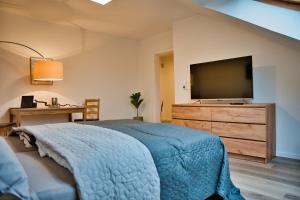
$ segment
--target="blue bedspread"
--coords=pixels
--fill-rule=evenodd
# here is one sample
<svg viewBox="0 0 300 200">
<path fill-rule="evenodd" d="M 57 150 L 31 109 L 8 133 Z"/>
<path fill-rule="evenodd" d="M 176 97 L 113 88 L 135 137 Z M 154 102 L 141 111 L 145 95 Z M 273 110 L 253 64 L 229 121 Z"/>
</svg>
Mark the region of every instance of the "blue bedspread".
<svg viewBox="0 0 300 200">
<path fill-rule="evenodd" d="M 239 190 L 233 184 L 230 178 L 228 159 L 223 143 L 220 138 L 207 132 L 190 129 L 173 125 L 162 124 L 140 123 L 129 120 L 112 120 L 114 121 L 88 122 L 89 124 L 108 128 L 122 132 L 131 136 L 137 139 L 145 145 L 151 153 L 155 163 L 161 182 L 161 200 L 200 200 L 205 199 L 216 193 L 223 197 L 226 200 L 237 200 L 244 199 L 240 194 Z"/>
<path fill-rule="evenodd" d="M 70 123 L 61 123 L 59 124 L 51 124 L 22 127 L 25 132 L 35 136 L 37 145 L 39 149 L 40 154 L 45 154 L 54 159 L 56 162 L 70 170 L 74 176 L 79 192 L 80 200 L 140 200 L 156 200 L 160 199 L 160 183 L 155 164 L 148 149 L 141 143 L 137 140 L 127 135 L 114 130 L 93 126 Z"/>
</svg>

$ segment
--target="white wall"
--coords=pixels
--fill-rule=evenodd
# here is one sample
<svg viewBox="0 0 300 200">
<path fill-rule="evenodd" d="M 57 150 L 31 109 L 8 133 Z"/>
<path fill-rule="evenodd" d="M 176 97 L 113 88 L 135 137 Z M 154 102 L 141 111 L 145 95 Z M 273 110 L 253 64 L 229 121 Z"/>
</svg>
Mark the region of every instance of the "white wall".
<svg viewBox="0 0 300 200">
<path fill-rule="evenodd" d="M 175 71 L 175 99 L 176 103 L 186 103 L 190 101 L 190 90 L 183 90 L 183 85 L 189 85 L 189 65 L 193 63 L 198 63 L 242 56 L 253 55 L 254 75 L 254 102 L 276 102 L 277 155 L 300 159 L 300 92 L 299 88 L 300 84 L 300 42 L 292 39 L 286 38 L 277 34 L 263 30 L 224 16 L 223 15 L 197 16 L 176 22 L 173 26 L 173 36 Z"/>
<path fill-rule="evenodd" d="M 136 90 L 137 80 L 137 50 L 138 46 L 137 41 L 93 32 L 85 31 L 76 27 L 58 25 L 10 14 L 0 11 L 0 39 L 23 43 L 32 47 L 38 50 L 47 56 L 61 60 L 64 64 L 64 80 L 60 82 L 56 82 L 53 86 L 40 86 L 30 85 L 29 76 L 29 56 L 37 56 L 32 52 L 21 47 L 9 45 L 0 44 L 0 122 L 4 122 L 8 121 L 8 109 L 11 107 L 16 107 L 20 106 L 20 100 L 22 95 L 29 94 L 35 95 L 38 99 L 50 101 L 50 98 L 54 96 L 58 97 L 60 103 L 70 103 L 81 104 L 85 98 L 95 98 L 99 97 L 101 100 L 101 119 L 131 118 L 134 114 L 134 110 L 129 103 L 129 95 Z M 43 118 L 39 117 L 39 122 L 43 119 L 47 121 L 49 116 Z M 68 118 L 64 117 L 58 120 L 64 121 Z M 27 122 L 32 124 L 32 120 L 28 119 Z M 51 121 L 58 121 L 52 118 Z"/>
<path fill-rule="evenodd" d="M 159 55 L 168 52 L 172 50 L 172 32 L 166 32 L 140 41 L 139 44 L 139 48 L 138 52 L 139 57 L 138 62 L 138 87 L 140 92 L 141 90 L 142 95 L 145 100 L 141 110 L 145 120 L 148 121 L 153 121 L 160 122 L 160 102 L 159 79 Z"/>
</svg>

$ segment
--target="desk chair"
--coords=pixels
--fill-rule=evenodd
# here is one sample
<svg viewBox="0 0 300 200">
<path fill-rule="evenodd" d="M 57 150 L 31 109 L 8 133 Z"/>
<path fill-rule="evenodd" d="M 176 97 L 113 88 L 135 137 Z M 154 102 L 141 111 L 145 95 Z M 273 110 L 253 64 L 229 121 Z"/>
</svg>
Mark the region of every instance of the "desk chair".
<svg viewBox="0 0 300 200">
<path fill-rule="evenodd" d="M 86 99 L 84 105 L 86 109 L 84 114 L 86 117 L 86 121 L 99 121 L 100 119 L 100 103 L 100 99 Z M 75 122 L 83 121 L 83 119 L 76 119 Z"/>
<path fill-rule="evenodd" d="M 8 136 L 9 132 L 10 132 L 11 128 L 16 126 L 16 123 L 0 123 L 0 136 Z"/>
</svg>

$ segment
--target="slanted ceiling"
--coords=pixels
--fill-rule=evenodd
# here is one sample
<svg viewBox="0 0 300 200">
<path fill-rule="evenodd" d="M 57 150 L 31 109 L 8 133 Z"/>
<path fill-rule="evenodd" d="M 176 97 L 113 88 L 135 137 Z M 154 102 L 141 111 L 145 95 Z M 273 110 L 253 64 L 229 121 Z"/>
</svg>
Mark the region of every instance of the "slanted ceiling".
<svg viewBox="0 0 300 200">
<path fill-rule="evenodd" d="M 300 40 L 300 11 L 280 7 L 253 0 L 114 0 L 104 6 L 88 0 L 0 0 L 0 12 L 8 12 L 13 14 L 53 23 L 75 26 L 79 28 L 99 32 L 135 39 L 142 39 L 159 33 L 168 31 L 172 29 L 172 23 L 177 20 L 188 18 L 197 14 L 205 12 L 207 8 L 213 10 L 266 29 L 275 32 Z"/>
<path fill-rule="evenodd" d="M 195 4 L 205 7 L 224 14 L 250 23 L 255 25 L 272 31 L 295 39 L 300 40 L 300 11 L 294 10 L 273 5 L 253 0 L 194 0 Z"/>
<path fill-rule="evenodd" d="M 102 5 L 89 0 L 0 0 L 0 12 L 7 12 L 36 20 L 44 21 L 57 24 L 69 25 L 88 30 L 124 37 L 135 39 L 140 39 L 154 35 L 159 33 L 168 31 L 172 29 L 172 22 L 176 20 L 190 17 L 197 14 L 177 0 L 113 0 L 106 5 Z"/>
</svg>

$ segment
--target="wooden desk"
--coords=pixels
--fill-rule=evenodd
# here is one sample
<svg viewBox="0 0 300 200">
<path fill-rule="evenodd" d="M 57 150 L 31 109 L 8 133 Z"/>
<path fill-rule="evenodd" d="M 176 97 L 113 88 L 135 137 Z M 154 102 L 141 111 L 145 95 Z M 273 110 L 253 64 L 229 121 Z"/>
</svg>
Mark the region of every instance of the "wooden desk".
<svg viewBox="0 0 300 200">
<path fill-rule="evenodd" d="M 10 122 L 13 122 L 14 116 L 16 117 L 16 122 L 17 126 L 21 126 L 22 115 L 23 116 L 42 115 L 53 115 L 68 114 L 69 116 L 69 120 L 71 123 L 72 119 L 72 113 L 82 113 L 83 115 L 83 119 L 85 122 L 86 118 L 85 111 L 85 107 L 81 106 L 77 106 L 79 107 L 71 107 L 51 108 L 10 108 Z"/>
</svg>

